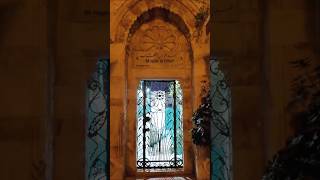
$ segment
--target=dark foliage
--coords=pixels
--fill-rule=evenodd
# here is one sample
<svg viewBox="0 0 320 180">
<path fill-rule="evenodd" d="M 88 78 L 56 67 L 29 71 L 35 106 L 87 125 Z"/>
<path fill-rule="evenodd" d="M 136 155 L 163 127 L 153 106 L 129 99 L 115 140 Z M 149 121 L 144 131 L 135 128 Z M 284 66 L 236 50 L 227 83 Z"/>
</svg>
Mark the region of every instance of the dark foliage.
<svg viewBox="0 0 320 180">
<path fill-rule="evenodd" d="M 210 121 L 212 118 L 212 103 L 210 97 L 210 90 L 206 95 L 202 97 L 202 102 L 198 109 L 193 113 L 192 120 L 194 126 L 192 130 L 191 129 L 192 135 L 193 143 L 197 145 L 210 145 Z"/>
<path fill-rule="evenodd" d="M 199 29 L 204 25 L 205 21 L 209 15 L 209 10 L 207 8 L 203 7 L 201 7 L 199 12 L 196 14 L 195 19 L 195 25 L 197 28 L 198 29 Z"/>
<path fill-rule="evenodd" d="M 294 110 L 293 118 L 292 121 L 296 131 L 294 136 L 289 139 L 285 148 L 284 148 L 278 152 L 268 166 L 265 174 L 262 180 L 320 180 L 320 87 L 320 65 L 315 68 L 311 68 L 311 61 L 308 59 L 303 59 L 291 62 L 292 66 L 302 71 L 302 74 L 293 80 L 292 88 L 293 96 L 292 101 L 290 102 L 288 107 Z"/>
</svg>

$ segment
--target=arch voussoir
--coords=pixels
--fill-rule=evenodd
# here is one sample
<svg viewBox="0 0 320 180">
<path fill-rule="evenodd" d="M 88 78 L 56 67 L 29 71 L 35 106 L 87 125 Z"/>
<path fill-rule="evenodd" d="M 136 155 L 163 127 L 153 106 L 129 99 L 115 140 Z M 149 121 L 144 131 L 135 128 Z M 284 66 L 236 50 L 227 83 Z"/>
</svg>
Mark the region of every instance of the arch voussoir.
<svg viewBox="0 0 320 180">
<path fill-rule="evenodd" d="M 137 20 L 143 13 L 155 8 L 161 8 L 165 9 L 174 14 L 180 17 L 187 26 L 190 32 L 196 31 L 195 22 L 195 14 L 198 7 L 190 7 L 190 4 L 186 5 L 184 1 L 160 0 L 151 1 L 143 0 L 135 1 L 137 0 L 130 2 L 129 1 L 127 5 L 123 5 L 125 9 L 119 10 L 119 14 L 121 11 L 121 18 L 118 25 L 116 32 L 115 30 L 114 38 L 116 42 L 123 42 L 128 37 L 130 28 Z"/>
</svg>

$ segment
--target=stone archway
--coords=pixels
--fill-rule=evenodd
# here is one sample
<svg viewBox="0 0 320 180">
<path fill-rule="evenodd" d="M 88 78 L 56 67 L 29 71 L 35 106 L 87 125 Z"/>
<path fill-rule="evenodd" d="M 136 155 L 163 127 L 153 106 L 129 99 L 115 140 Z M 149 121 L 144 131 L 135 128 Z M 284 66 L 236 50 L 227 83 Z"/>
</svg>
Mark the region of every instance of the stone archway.
<svg viewBox="0 0 320 180">
<path fill-rule="evenodd" d="M 122 3 L 118 2 L 117 5 L 113 5 L 115 12 L 114 18 L 111 18 L 111 26 L 117 27 L 115 31 L 111 31 L 111 41 L 118 42 L 124 42 L 129 35 L 128 29 L 130 29 L 139 17 L 146 12 L 154 8 L 161 8 L 169 11 L 175 14 L 179 15 L 180 18 L 184 20 L 184 24 L 189 28 L 190 32 L 196 31 L 195 23 L 194 22 L 194 18 L 201 5 L 198 4 L 194 1 L 176 0 L 178 1 L 162 0 L 151 1 L 139 0 L 133 0 L 129 1 L 122 1 Z M 206 6 L 210 5 L 208 3 Z"/>
<path fill-rule="evenodd" d="M 183 142 L 184 146 L 184 168 L 179 171 L 182 174 L 193 174 L 193 165 L 191 139 L 190 135 L 187 131 L 191 128 L 192 102 L 192 66 L 193 58 L 189 32 L 181 18 L 167 10 L 162 8 L 154 8 L 142 14 L 133 25 L 129 32 L 128 42 L 126 48 L 127 96 L 127 113 L 126 123 L 127 127 L 126 156 L 126 166 L 127 176 L 152 176 L 152 174 L 137 170 L 136 165 L 136 118 L 136 104 L 137 100 L 136 95 L 136 90 L 139 84 L 140 80 L 146 79 L 159 80 L 177 80 L 181 82 L 182 88 L 184 93 L 183 97 L 184 101 L 183 103 L 184 107 L 183 120 L 184 138 Z M 169 172 L 165 172 L 164 175 L 171 174 Z M 171 172 L 172 173 L 177 174 L 177 172 Z"/>
<path fill-rule="evenodd" d="M 200 87 L 201 81 L 208 80 L 206 57 L 209 57 L 210 45 L 210 34 L 206 32 L 205 26 L 199 27 L 195 27 L 197 13 L 199 13 L 201 5 L 197 4 L 197 1 L 190 1 L 178 0 L 174 1 L 166 0 L 156 0 L 152 1 L 142 0 L 111 0 L 110 19 L 111 23 L 110 40 L 110 50 L 111 68 L 110 73 L 111 88 L 110 93 L 111 127 L 110 131 L 111 179 L 116 179 L 123 178 L 127 175 L 133 176 L 137 175 L 135 163 L 135 141 L 131 138 L 135 136 L 135 109 L 133 108 L 136 103 L 135 95 L 139 80 L 147 78 L 150 79 L 171 79 L 180 80 L 183 89 L 184 96 L 189 96 L 184 103 L 184 108 L 189 110 L 189 117 L 187 116 L 188 112 L 184 113 L 184 119 L 190 119 L 192 110 L 197 107 L 200 102 Z M 168 43 L 169 48 L 178 52 L 176 47 L 183 48 L 178 51 L 185 53 L 177 53 L 174 59 L 169 49 L 165 57 L 161 52 L 153 49 L 153 53 L 143 52 L 143 45 L 139 42 L 146 38 L 142 34 L 170 34 L 169 31 L 176 35 L 178 46 Z M 197 160 L 194 153 L 191 143 L 191 134 L 187 134 L 188 137 L 184 138 L 190 142 L 185 142 L 190 148 L 185 152 L 190 154 L 190 166 L 185 167 L 186 171 L 181 173 L 187 173 L 202 177 L 207 177 L 200 173 L 209 160 Z M 191 120 L 190 125 L 184 126 L 186 133 L 191 127 Z M 209 16 L 202 19 L 207 23 L 209 20 Z M 206 2 L 206 7 L 209 7 L 209 1 Z M 162 63 L 156 59 L 162 59 Z M 147 63 L 147 55 L 149 59 Z M 194 167 L 195 163 L 197 168 Z"/>
</svg>

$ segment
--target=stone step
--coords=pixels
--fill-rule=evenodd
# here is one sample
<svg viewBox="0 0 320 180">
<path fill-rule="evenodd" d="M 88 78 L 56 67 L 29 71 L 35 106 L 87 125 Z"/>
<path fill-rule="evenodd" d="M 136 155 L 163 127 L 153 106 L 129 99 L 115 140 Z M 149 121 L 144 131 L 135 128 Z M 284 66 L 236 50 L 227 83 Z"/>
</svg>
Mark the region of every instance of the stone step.
<svg viewBox="0 0 320 180">
<path fill-rule="evenodd" d="M 126 178 L 126 180 L 193 180 L 196 178 L 184 177 L 157 177 L 153 178 L 149 177 L 150 178 Z"/>
</svg>

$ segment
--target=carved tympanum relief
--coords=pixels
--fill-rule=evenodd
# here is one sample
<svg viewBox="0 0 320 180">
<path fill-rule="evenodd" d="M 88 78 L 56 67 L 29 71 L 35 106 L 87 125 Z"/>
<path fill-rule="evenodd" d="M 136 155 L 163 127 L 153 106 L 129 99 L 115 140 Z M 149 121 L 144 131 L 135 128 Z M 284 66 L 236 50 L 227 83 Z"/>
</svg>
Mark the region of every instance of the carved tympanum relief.
<svg viewBox="0 0 320 180">
<path fill-rule="evenodd" d="M 130 44 L 130 55 L 133 62 L 133 66 L 137 68 L 141 67 L 164 68 L 180 68 L 184 66 L 189 60 L 188 45 L 186 39 L 182 33 L 174 26 L 163 21 L 159 19 L 144 25 L 134 34 Z"/>
</svg>

